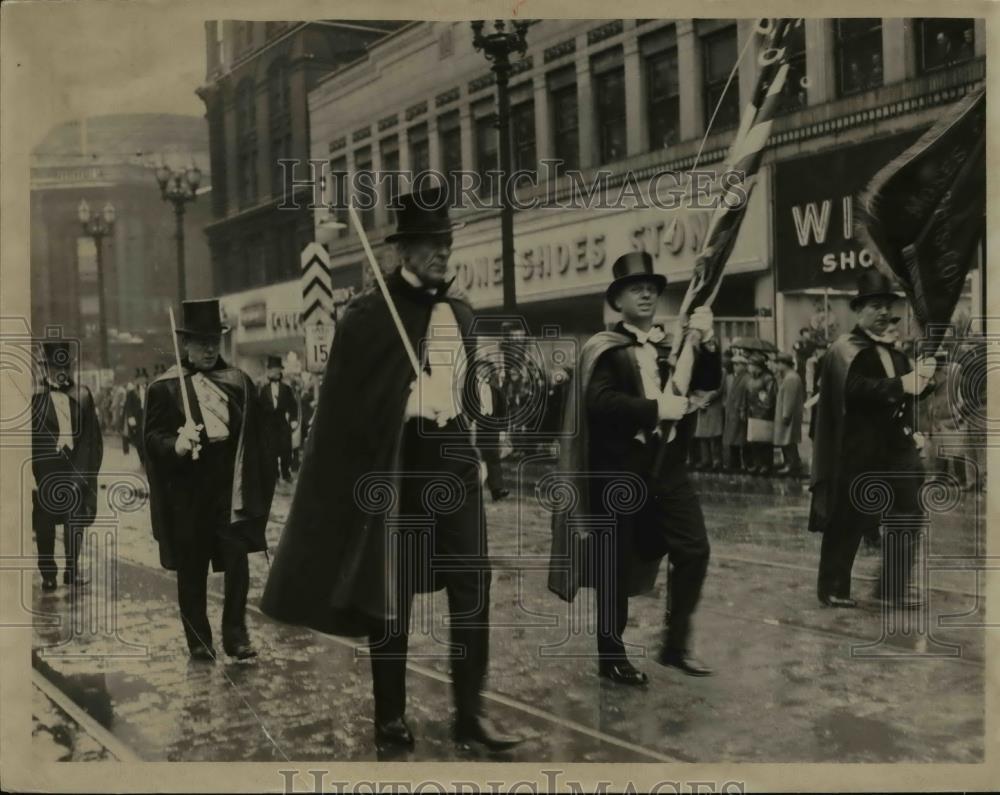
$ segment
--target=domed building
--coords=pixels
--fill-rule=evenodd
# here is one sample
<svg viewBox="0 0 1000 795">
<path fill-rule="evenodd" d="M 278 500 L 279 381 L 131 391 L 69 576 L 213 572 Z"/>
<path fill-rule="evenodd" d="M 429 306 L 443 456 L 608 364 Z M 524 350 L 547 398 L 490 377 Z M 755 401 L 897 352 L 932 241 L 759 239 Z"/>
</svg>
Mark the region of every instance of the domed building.
<svg viewBox="0 0 1000 795">
<path fill-rule="evenodd" d="M 57 326 L 65 337 L 79 338 L 82 375 L 96 384 L 98 368 L 115 370 L 119 378 L 130 375 L 137 366 L 151 371 L 156 363 L 167 363 L 172 356 L 167 308 L 178 303 L 177 221 L 173 206 L 162 199 L 154 168 L 164 162 L 174 169 L 199 169 L 200 181 L 195 200 L 185 205 L 183 217 L 186 295 L 190 299 L 212 295 L 210 256 L 203 229 L 211 214 L 207 124 L 202 117 L 152 113 L 107 115 L 70 121 L 55 127 L 33 151 L 31 165 L 31 323 L 34 334 L 44 335 L 48 326 Z M 84 232 L 78 212 L 84 200 L 92 213 L 103 213 L 108 205 L 114 208 L 114 225 L 101 242 L 102 279 L 98 278 L 96 241 Z M 108 342 L 108 362 L 102 362 L 100 335 L 101 304 L 98 287 L 103 280 L 104 312 Z"/>
</svg>

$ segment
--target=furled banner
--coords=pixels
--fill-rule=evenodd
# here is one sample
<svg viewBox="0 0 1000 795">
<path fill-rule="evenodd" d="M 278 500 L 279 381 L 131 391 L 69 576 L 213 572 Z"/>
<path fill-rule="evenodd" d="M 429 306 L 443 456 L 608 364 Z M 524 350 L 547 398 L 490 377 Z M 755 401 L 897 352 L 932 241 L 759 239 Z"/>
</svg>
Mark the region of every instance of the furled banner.
<svg viewBox="0 0 1000 795">
<path fill-rule="evenodd" d="M 937 347 L 957 304 L 977 245 L 985 232 L 986 165 L 985 160 L 986 122 L 985 88 L 968 94 L 910 147 L 879 171 L 858 200 L 855 214 L 857 235 L 881 255 L 875 263 L 885 274 L 899 281 L 932 348 Z"/>
</svg>

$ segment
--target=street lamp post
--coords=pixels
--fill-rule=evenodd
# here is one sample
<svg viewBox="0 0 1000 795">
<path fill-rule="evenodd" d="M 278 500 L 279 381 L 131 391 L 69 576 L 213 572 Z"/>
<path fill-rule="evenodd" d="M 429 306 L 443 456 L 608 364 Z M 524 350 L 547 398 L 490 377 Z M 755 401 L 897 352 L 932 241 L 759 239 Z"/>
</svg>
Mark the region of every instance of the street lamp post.
<svg viewBox="0 0 1000 795">
<path fill-rule="evenodd" d="M 179 301 L 184 301 L 186 297 L 186 280 L 184 230 L 183 221 L 186 204 L 196 200 L 197 190 L 201 180 L 201 171 L 193 163 L 189 168 L 181 170 L 173 170 L 163 162 L 155 171 L 163 200 L 171 202 L 174 207 L 176 230 L 176 236 Z"/>
<path fill-rule="evenodd" d="M 513 210 L 508 199 L 506 182 L 511 171 L 510 108 L 508 86 L 511 69 L 511 54 L 516 53 L 523 57 L 527 49 L 526 34 L 530 22 L 518 20 L 512 23 L 512 30 L 508 30 L 508 22 L 504 20 L 493 20 L 493 33 L 484 33 L 485 21 L 478 20 L 471 22 L 474 49 L 482 52 L 493 65 L 492 70 L 496 76 L 498 109 L 497 120 L 501 178 L 500 200 L 501 204 L 501 226 L 503 307 L 505 314 L 513 314 L 516 310 L 516 302 L 514 269 Z"/>
<path fill-rule="evenodd" d="M 116 217 L 116 210 L 108 201 L 101 212 L 92 212 L 87 201 L 83 198 L 78 206 L 78 216 L 84 233 L 93 239 L 96 251 L 96 264 L 98 288 L 99 342 L 101 368 L 106 369 L 110 366 L 104 281 L 103 254 L 103 238 L 112 233 Z"/>
</svg>

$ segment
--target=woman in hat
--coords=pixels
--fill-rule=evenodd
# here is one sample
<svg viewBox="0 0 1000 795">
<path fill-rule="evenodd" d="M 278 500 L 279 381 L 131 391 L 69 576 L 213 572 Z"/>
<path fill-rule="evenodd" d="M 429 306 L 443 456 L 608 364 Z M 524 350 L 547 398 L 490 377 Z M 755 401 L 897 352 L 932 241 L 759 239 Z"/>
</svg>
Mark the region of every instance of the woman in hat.
<svg viewBox="0 0 1000 795">
<path fill-rule="evenodd" d="M 740 349 L 732 348 L 732 372 L 728 374 L 724 386 L 724 414 L 723 447 L 726 460 L 726 472 L 742 472 L 749 464 L 749 457 L 744 454 L 746 442 L 746 383 L 748 378 L 746 357 Z"/>
<path fill-rule="evenodd" d="M 172 367 L 150 385 L 147 397 L 144 433 L 153 533 L 159 545 L 161 566 L 177 572 L 178 605 L 190 655 L 196 661 L 214 662 L 216 654 L 207 613 L 207 579 L 209 566 L 225 575 L 222 629 L 223 651 L 241 661 L 256 656 L 247 631 L 245 616 L 249 584 L 248 552 L 266 551 L 265 529 L 274 488 L 274 469 L 262 446 L 263 429 L 255 387 L 248 374 L 227 364 L 219 354 L 223 334 L 229 330 L 221 321 L 218 299 L 183 301 L 181 327 L 177 329 L 185 353 L 179 369 Z"/>
<path fill-rule="evenodd" d="M 724 417 L 724 408 L 722 400 L 724 385 L 723 375 L 718 373 L 719 388 L 712 390 L 697 390 L 691 392 L 691 400 L 693 405 L 697 406 L 697 420 L 695 429 L 693 446 L 697 446 L 696 468 L 706 471 L 720 471 L 724 468 L 722 448 L 722 440 Z M 704 351 L 714 354 L 718 352 L 718 341 L 713 338 L 704 342 Z M 716 356 L 706 357 L 702 360 L 716 362 Z"/>
<path fill-rule="evenodd" d="M 777 378 L 777 392 L 775 410 L 774 435 L 774 446 L 782 449 L 783 465 L 777 474 L 783 476 L 798 477 L 801 472 L 801 461 L 799 456 L 798 447 L 801 437 L 801 430 L 804 405 L 804 391 L 802 381 L 795 367 L 797 362 L 791 354 L 779 353 L 776 358 Z"/>
<path fill-rule="evenodd" d="M 761 352 L 755 351 L 750 354 L 748 365 L 748 377 L 746 382 L 745 413 L 747 420 L 747 447 L 749 454 L 749 462 L 748 473 L 754 475 L 770 475 L 773 469 L 773 448 L 775 397 L 775 379 L 768 370 L 766 356 Z"/>
</svg>

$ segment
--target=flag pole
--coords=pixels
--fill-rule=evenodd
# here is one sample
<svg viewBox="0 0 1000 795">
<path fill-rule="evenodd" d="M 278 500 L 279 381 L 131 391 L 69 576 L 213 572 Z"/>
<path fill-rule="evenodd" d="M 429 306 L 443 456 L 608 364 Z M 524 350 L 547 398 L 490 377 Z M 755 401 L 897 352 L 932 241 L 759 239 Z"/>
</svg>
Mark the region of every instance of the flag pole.
<svg viewBox="0 0 1000 795">
<path fill-rule="evenodd" d="M 354 206 L 350 203 L 348 210 L 351 218 L 362 244 L 374 276 L 388 308 L 413 369 L 415 377 L 420 378 L 421 368 L 415 352 L 385 282 L 358 214 Z"/>
</svg>

